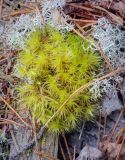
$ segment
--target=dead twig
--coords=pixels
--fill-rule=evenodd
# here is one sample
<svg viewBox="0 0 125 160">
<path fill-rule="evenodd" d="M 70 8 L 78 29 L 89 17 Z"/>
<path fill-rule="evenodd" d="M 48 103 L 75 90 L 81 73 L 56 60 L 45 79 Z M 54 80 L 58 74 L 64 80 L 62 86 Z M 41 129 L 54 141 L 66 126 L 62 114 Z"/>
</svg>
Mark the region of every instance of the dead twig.
<svg viewBox="0 0 125 160">
<path fill-rule="evenodd" d="M 82 125 L 81 132 L 80 130 L 79 141 L 81 139 L 82 133 L 83 133 L 86 121 L 84 121 Z"/>
<path fill-rule="evenodd" d="M 18 153 L 19 152 L 19 148 L 20 149 L 17 143 L 17 141 L 15 137 L 14 133 L 12 129 L 10 129 L 11 136 L 15 147 Z"/>
<path fill-rule="evenodd" d="M 11 107 L 5 99 L 1 96 L 0 97 L 0 98 L 6 105 L 9 109 L 13 111 L 16 115 L 26 126 L 31 128 L 31 127 L 28 123 L 24 121 L 20 115 Z"/>
<path fill-rule="evenodd" d="M 74 21 L 78 22 L 91 23 L 97 23 L 97 21 L 95 20 L 91 20 L 83 19 L 85 20 L 81 19 L 77 19 L 72 18 L 68 19 Z"/>
<path fill-rule="evenodd" d="M 76 152 L 76 144 L 74 147 L 73 158 L 73 160 L 75 160 L 76 156 L 75 158 Z"/>
<path fill-rule="evenodd" d="M 25 127 L 25 126 L 12 120 L 4 118 L 0 118 L 0 124 L 14 124 L 21 127 Z"/>
<path fill-rule="evenodd" d="M 121 17 L 117 16 L 114 14 L 110 12 L 104 8 L 99 6 L 95 6 L 93 5 L 92 7 L 100 10 L 105 12 L 106 13 L 112 18 L 114 22 L 116 22 L 120 25 L 124 24 L 123 23 L 123 21 Z"/>
<path fill-rule="evenodd" d="M 15 11 L 10 13 L 9 15 L 5 15 L 2 17 L 4 20 L 10 17 L 11 16 L 17 16 L 23 14 L 31 13 L 35 13 L 37 11 L 35 10 L 18 10 L 20 11 Z"/>
<path fill-rule="evenodd" d="M 115 137 L 116 141 L 116 143 L 119 143 L 120 139 L 122 135 L 125 130 L 125 126 L 123 126 L 118 132 Z"/>
<path fill-rule="evenodd" d="M 65 135 L 63 133 L 63 137 L 65 144 L 69 157 L 70 160 L 72 160 L 71 154 L 69 149 L 67 141 Z"/>
<path fill-rule="evenodd" d="M 110 138 L 111 139 L 114 134 L 115 130 L 117 127 L 123 113 L 124 109 L 125 108 L 123 108 L 120 113 L 114 126 L 111 133 Z"/>
<path fill-rule="evenodd" d="M 77 8 L 89 11 L 94 11 L 94 9 L 86 6 L 81 5 L 83 6 L 73 3 L 66 3 L 67 6 L 71 6 Z"/>
<path fill-rule="evenodd" d="M 119 151 L 117 155 L 116 160 L 119 160 L 120 155 L 123 145 L 125 141 L 125 135 L 124 137 L 121 144 L 120 145 Z"/>
<path fill-rule="evenodd" d="M 107 120 L 107 113 L 105 111 L 104 120 L 104 130 L 103 134 L 105 137 L 106 132 L 106 128 Z"/>
<path fill-rule="evenodd" d="M 38 144 L 36 131 L 35 118 L 33 116 L 32 118 L 33 130 L 35 142 L 36 151 L 40 152 L 39 151 L 39 149 Z M 40 160 L 40 158 L 38 154 L 37 156 L 38 160 Z"/>
<path fill-rule="evenodd" d="M 109 146 L 108 145 L 112 138 L 115 132 L 115 130 L 117 127 L 119 122 L 124 110 L 124 108 L 123 108 L 120 113 L 114 126 L 111 133 L 108 138 L 106 142 L 105 141 L 105 146 Z"/>
<path fill-rule="evenodd" d="M 105 62 L 107 65 L 110 71 L 113 71 L 114 70 L 111 64 L 110 63 L 110 62 L 107 57 L 106 55 L 101 48 L 99 44 L 97 44 L 96 47 L 100 52 L 101 53 L 101 57 L 105 60 Z"/>
<path fill-rule="evenodd" d="M 102 126 L 98 125 L 98 148 L 100 148 L 100 133 L 101 127 Z M 100 110 L 99 117 L 99 124 L 101 124 L 101 112 Z"/>
<path fill-rule="evenodd" d="M 65 156 L 63 148 L 61 144 L 61 142 L 59 142 L 60 150 L 61 148 L 61 153 L 63 157 L 63 160 L 66 160 L 66 156 Z"/>
<path fill-rule="evenodd" d="M 0 18 L 2 18 L 2 12 L 3 4 L 3 0 L 0 0 Z"/>
<path fill-rule="evenodd" d="M 49 160 L 58 160 L 58 159 L 50 155 L 50 153 L 40 152 L 39 152 L 35 150 L 34 151 L 35 153 L 40 156 L 44 158 L 47 158 Z"/>
<path fill-rule="evenodd" d="M 111 6 L 113 2 L 113 0 L 110 0 L 110 2 L 108 8 L 108 10 Z"/>
</svg>

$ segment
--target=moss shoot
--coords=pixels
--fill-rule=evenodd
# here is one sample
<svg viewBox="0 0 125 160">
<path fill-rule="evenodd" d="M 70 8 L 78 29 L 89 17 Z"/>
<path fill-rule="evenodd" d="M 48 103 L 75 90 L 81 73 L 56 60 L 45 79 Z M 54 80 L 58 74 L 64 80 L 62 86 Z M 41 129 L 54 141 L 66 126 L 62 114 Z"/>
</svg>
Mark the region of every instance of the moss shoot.
<svg viewBox="0 0 125 160">
<path fill-rule="evenodd" d="M 89 49 L 91 44 L 74 34 L 70 33 L 64 36 L 57 31 L 51 28 L 47 27 L 43 33 L 38 29 L 33 33 L 32 33 L 30 38 L 27 40 L 25 48 L 21 52 L 18 57 L 16 67 L 19 75 L 22 79 L 22 83 L 18 87 L 20 99 L 22 104 L 28 107 L 35 118 L 37 122 L 41 123 L 44 125 L 49 119 L 58 109 L 63 102 L 77 89 L 81 86 L 94 79 L 100 65 L 101 58 L 98 54 Z M 93 117 L 97 109 L 97 102 L 94 102 L 91 98 L 91 93 L 87 90 L 77 95 L 68 101 L 66 105 L 62 108 L 59 114 L 50 122 L 48 126 L 48 130 L 54 133 L 58 133 L 66 132 L 70 131 L 75 128 L 78 123 L 81 119 L 86 120 L 91 120 Z"/>
</svg>

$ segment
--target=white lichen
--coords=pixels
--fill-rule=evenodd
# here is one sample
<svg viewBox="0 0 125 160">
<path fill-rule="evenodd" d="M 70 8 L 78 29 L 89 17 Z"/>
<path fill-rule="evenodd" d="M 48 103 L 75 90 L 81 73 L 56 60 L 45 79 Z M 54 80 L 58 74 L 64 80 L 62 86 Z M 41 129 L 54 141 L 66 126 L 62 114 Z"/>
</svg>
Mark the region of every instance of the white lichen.
<svg viewBox="0 0 125 160">
<path fill-rule="evenodd" d="M 42 7 L 44 12 L 46 12 L 48 10 L 49 11 L 56 8 L 58 9 L 59 8 L 63 8 L 65 6 L 66 0 L 43 0 L 41 4 Z"/>
<path fill-rule="evenodd" d="M 107 79 L 101 80 L 102 81 L 97 80 L 94 85 L 90 88 L 90 92 L 92 93 L 92 98 L 94 99 L 98 99 L 104 96 L 105 95 L 106 95 L 110 92 L 114 90 L 116 90 L 118 84 L 120 84 L 123 80 L 123 78 L 119 76 L 113 76 L 115 77 L 111 77 Z"/>
<path fill-rule="evenodd" d="M 122 31 L 118 25 L 112 25 L 106 18 L 102 18 L 98 20 L 98 24 L 94 26 L 94 29 L 92 35 L 99 43 L 99 44 L 103 51 L 106 55 L 110 62 L 113 67 L 115 68 L 123 66 L 125 66 L 125 45 L 124 47 L 125 41 L 125 31 Z"/>
<path fill-rule="evenodd" d="M 122 105 L 118 97 L 117 92 L 120 89 L 118 88 L 117 87 L 119 83 L 120 85 L 123 80 L 123 78 L 117 75 L 116 76 L 110 77 L 110 78 L 99 81 L 99 80 L 95 82 L 95 84 L 90 88 L 91 96 L 92 94 L 92 99 L 101 99 L 101 108 L 102 114 L 103 116 L 106 112 L 106 114 L 109 115 L 114 111 L 116 110 L 120 110 L 122 107 Z"/>
<path fill-rule="evenodd" d="M 74 25 L 70 22 L 66 22 L 69 21 L 69 16 L 68 16 L 64 14 L 63 14 L 62 10 L 64 5 L 65 5 L 65 0 L 46 0 L 41 3 L 42 11 L 42 15 L 44 22 L 45 23 L 46 23 L 55 28 L 63 33 L 67 32 L 68 30 L 68 32 L 72 30 L 73 30 Z"/>
<path fill-rule="evenodd" d="M 24 48 L 26 39 L 29 37 L 31 32 L 35 31 L 36 28 L 42 28 L 43 24 L 42 19 L 40 14 L 36 13 L 37 14 L 32 14 L 22 15 L 15 20 L 16 19 L 10 19 L 10 20 L 5 26 L 4 35 L 4 39 L 8 47 L 13 50 L 17 49 L 21 49 Z"/>
</svg>

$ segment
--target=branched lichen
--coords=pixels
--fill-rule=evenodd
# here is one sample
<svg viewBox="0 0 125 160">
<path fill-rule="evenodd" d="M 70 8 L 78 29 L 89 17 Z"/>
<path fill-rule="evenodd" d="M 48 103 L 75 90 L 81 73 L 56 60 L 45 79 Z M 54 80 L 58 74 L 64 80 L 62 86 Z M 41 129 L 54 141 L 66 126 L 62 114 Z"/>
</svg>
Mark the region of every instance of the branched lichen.
<svg viewBox="0 0 125 160">
<path fill-rule="evenodd" d="M 110 77 L 110 78 L 99 81 L 97 80 L 95 84 L 90 88 L 90 92 L 92 93 L 92 98 L 94 99 L 98 99 L 102 97 L 112 90 L 112 91 L 115 90 L 116 90 L 116 86 L 122 82 L 123 78 L 119 76 L 113 76 L 115 77 Z"/>
<path fill-rule="evenodd" d="M 53 27 L 54 27 L 59 31 L 63 33 L 65 33 L 72 30 L 74 26 L 70 21 L 69 23 L 69 17 L 62 12 L 62 9 L 65 4 L 65 0 L 45 0 L 41 2 L 41 12 L 37 13 L 27 14 L 23 15 L 23 13 L 20 17 L 14 18 L 10 18 L 10 20 L 6 23 L 3 35 L 1 37 L 1 32 L 3 32 L 1 25 L 0 28 L 0 40 L 1 38 L 3 42 L 4 41 L 8 48 L 12 50 L 18 50 L 24 48 L 26 40 L 30 35 L 31 33 L 35 31 L 36 28 L 40 28 L 42 30 L 46 24 L 48 24 Z"/>
<path fill-rule="evenodd" d="M 93 36 L 99 43 L 102 49 L 106 55 L 110 62 L 113 67 L 115 68 L 123 66 L 125 66 L 125 46 L 124 48 L 125 40 L 125 32 L 120 29 L 120 26 L 116 25 L 112 25 L 106 18 L 102 18 L 98 20 L 98 24 L 94 26 L 93 35 Z"/>
<path fill-rule="evenodd" d="M 64 14 L 63 14 L 62 10 L 65 4 L 65 0 L 44 0 L 44 2 L 43 0 L 41 4 L 42 10 L 42 16 L 44 20 L 44 22 L 55 28 L 61 32 L 63 33 L 69 31 L 73 30 L 74 26 L 73 23 L 69 22 L 66 21 L 69 21 L 69 16 Z"/>
<path fill-rule="evenodd" d="M 63 102 L 77 89 L 82 85 L 85 84 L 94 78 L 95 73 L 100 65 L 100 56 L 96 53 L 92 52 L 92 50 L 88 48 L 89 43 L 77 36 L 71 33 L 66 34 L 65 36 L 47 26 L 43 34 L 39 29 L 33 33 L 27 41 L 27 45 L 19 55 L 17 62 L 15 73 L 20 77 L 23 81 L 18 89 L 21 102 L 29 108 L 38 122 L 45 124 L 49 119 L 58 109 Z M 65 131 L 69 131 L 75 128 L 81 118 L 82 119 L 90 120 L 93 118 L 97 105 L 95 101 L 91 101 L 91 94 L 87 89 L 85 92 L 80 94 L 69 100 L 65 106 L 61 109 L 59 114 L 49 123 L 48 127 L 49 131 L 56 133 L 60 133 Z"/>
<path fill-rule="evenodd" d="M 98 20 L 98 24 L 94 26 L 92 35 L 98 42 L 103 51 L 113 68 L 115 69 L 119 67 L 125 66 L 125 49 L 124 45 L 125 41 L 125 31 L 122 31 L 119 25 L 114 25 L 109 22 L 106 18 L 102 18 Z M 90 92 L 92 93 L 92 97 L 95 99 L 98 99 L 103 97 L 104 95 L 109 97 L 110 92 L 111 93 L 110 97 L 116 96 L 117 92 L 117 85 L 121 83 L 123 79 L 121 76 L 117 75 L 113 76 L 101 81 L 98 81 L 91 87 Z M 104 111 L 108 113 L 106 114 L 109 114 L 116 109 L 116 110 L 118 109 L 117 106 L 113 108 L 112 106 L 108 106 L 108 108 L 107 108 L 103 106 L 102 110 L 104 113 Z M 103 73 L 104 75 L 104 70 Z"/>
<path fill-rule="evenodd" d="M 16 50 L 24 48 L 26 39 L 28 38 L 33 31 L 35 31 L 36 27 L 41 28 L 42 28 L 43 24 L 42 19 L 40 14 L 36 13 L 34 14 L 32 14 L 22 15 L 15 20 L 16 19 L 11 19 L 6 23 L 4 32 L 3 39 L 4 39 L 6 43 L 9 48 L 15 50 L 16 48 Z"/>
</svg>

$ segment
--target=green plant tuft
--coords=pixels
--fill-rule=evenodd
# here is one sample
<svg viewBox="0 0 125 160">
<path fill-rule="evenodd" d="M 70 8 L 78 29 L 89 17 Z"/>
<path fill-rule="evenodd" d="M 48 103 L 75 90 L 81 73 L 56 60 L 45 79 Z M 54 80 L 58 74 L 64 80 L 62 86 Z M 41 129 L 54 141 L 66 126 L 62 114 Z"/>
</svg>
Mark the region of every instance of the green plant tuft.
<svg viewBox="0 0 125 160">
<path fill-rule="evenodd" d="M 37 29 L 31 36 L 27 42 L 26 48 L 20 53 L 18 58 L 16 68 L 17 66 L 18 73 L 23 79 L 22 83 L 19 87 L 19 92 L 21 103 L 25 104 L 31 111 L 38 122 L 45 124 L 53 114 L 57 111 L 60 106 L 70 95 L 72 93 L 82 85 L 85 84 L 94 78 L 98 68 L 100 64 L 100 56 L 90 50 L 86 50 L 83 46 L 84 43 L 88 49 L 90 44 L 89 43 L 76 35 L 69 33 L 65 36 L 56 31 L 52 28 L 46 27 L 44 33 Z M 66 131 L 70 131 L 75 128 L 78 123 L 80 119 L 90 120 L 93 118 L 94 114 L 97 109 L 96 107 L 97 103 L 91 100 L 91 94 L 87 89 L 85 92 L 78 95 L 69 100 L 65 106 L 61 110 L 59 114 L 49 123 L 48 128 L 50 132 L 57 133 L 61 133 Z"/>
</svg>

